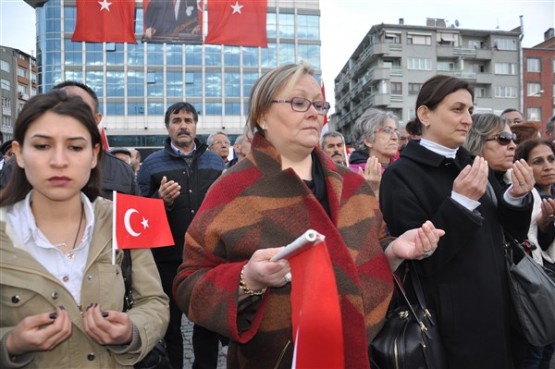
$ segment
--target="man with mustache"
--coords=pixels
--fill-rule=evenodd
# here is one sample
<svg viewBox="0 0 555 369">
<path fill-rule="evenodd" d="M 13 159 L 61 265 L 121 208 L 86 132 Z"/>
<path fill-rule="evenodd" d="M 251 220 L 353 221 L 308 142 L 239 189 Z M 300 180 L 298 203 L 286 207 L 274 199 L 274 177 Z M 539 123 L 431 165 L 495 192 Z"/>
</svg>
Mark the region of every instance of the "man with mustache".
<svg viewBox="0 0 555 369">
<path fill-rule="evenodd" d="M 149 155 L 143 162 L 137 174 L 137 181 L 143 196 L 163 199 L 175 246 L 151 249 L 158 268 L 165 293 L 170 297 L 170 321 L 165 338 L 168 348 L 168 353 L 174 369 L 180 369 L 183 365 L 183 341 L 181 331 L 181 323 L 182 313 L 177 306 L 172 294 L 172 283 L 182 259 L 185 232 L 201 204 L 208 189 L 220 175 L 225 167 L 223 160 L 215 153 L 208 150 L 208 146 L 195 138 L 199 114 L 190 103 L 181 102 L 170 105 L 165 114 L 165 125 L 169 136 L 166 140 L 164 148 Z M 208 365 L 198 365 L 202 361 L 215 362 L 213 368 L 217 367 L 218 345 L 219 335 L 195 325 L 193 331 L 193 343 L 195 362 L 193 368 L 212 367 Z"/>
<path fill-rule="evenodd" d="M 322 136 L 321 143 L 321 148 L 324 152 L 328 154 L 335 163 L 340 165 L 347 166 L 345 142 L 343 135 L 341 133 L 333 131 L 328 131 Z"/>
</svg>

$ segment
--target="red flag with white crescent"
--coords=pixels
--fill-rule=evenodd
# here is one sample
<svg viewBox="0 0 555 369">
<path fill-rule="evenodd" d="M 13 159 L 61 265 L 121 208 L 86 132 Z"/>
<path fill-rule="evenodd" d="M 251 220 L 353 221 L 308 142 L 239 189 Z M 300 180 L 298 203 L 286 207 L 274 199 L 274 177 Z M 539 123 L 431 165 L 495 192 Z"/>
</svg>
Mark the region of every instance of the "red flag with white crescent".
<svg viewBox="0 0 555 369">
<path fill-rule="evenodd" d="M 113 198 L 114 208 L 115 247 L 119 249 L 152 248 L 168 246 L 173 246 L 174 242 L 166 214 L 163 200 L 123 194 L 115 192 Z"/>
</svg>

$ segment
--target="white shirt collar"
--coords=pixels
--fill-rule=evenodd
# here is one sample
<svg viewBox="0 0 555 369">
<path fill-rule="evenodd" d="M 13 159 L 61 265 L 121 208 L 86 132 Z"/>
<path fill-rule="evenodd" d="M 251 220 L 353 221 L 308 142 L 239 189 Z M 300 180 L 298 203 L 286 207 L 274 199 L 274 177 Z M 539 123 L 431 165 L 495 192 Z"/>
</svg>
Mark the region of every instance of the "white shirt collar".
<svg viewBox="0 0 555 369">
<path fill-rule="evenodd" d="M 454 149 L 449 148 L 441 145 L 435 142 L 422 138 L 420 141 L 420 145 L 428 149 L 433 152 L 445 157 L 455 159 L 457 154 L 458 148 Z"/>
</svg>

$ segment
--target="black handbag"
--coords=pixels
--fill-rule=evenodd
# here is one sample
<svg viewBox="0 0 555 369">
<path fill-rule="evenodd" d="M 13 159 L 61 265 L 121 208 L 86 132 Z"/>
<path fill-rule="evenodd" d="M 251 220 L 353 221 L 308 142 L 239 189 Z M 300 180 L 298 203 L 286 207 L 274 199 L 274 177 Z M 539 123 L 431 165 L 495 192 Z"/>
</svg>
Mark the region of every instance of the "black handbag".
<svg viewBox="0 0 555 369">
<path fill-rule="evenodd" d="M 532 346 L 544 346 L 555 342 L 555 282 L 552 273 L 536 262 L 526 252 L 521 243 L 507 235 L 506 251 L 506 257 L 509 289 L 514 309 L 519 322 L 521 333 Z"/>
<path fill-rule="evenodd" d="M 163 338 L 157 342 L 153 349 L 140 361 L 134 365 L 134 369 L 173 369 L 169 358 L 167 352 L 165 340 Z M 124 307 L 124 311 L 128 311 L 133 307 L 134 301 L 131 288 L 132 284 L 132 262 L 130 250 L 124 250 L 124 255 L 121 267 L 125 286 Z"/>
<path fill-rule="evenodd" d="M 418 303 L 411 305 L 402 284 L 393 272 L 394 281 L 399 299 L 399 305 L 395 307 L 390 306 L 385 324 L 371 343 L 369 355 L 372 369 L 446 369 L 445 356 L 438 328 L 432 315 L 426 306 L 420 282 L 415 269 L 411 262 L 406 261 L 408 273 L 410 277 Z"/>
</svg>

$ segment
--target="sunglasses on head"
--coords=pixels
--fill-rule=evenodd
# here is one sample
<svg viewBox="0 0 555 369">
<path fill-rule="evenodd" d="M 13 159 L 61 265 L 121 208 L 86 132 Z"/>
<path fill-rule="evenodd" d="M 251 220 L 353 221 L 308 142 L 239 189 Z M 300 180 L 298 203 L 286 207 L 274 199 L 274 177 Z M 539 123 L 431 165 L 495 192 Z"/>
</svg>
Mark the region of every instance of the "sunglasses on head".
<svg viewBox="0 0 555 369">
<path fill-rule="evenodd" d="M 496 141 L 501 145 L 505 146 L 510 144 L 512 140 L 512 142 L 516 143 L 517 138 L 516 134 L 512 133 L 504 132 L 499 133 L 501 134 L 496 135 L 491 138 L 486 139 L 486 141 Z"/>
</svg>

